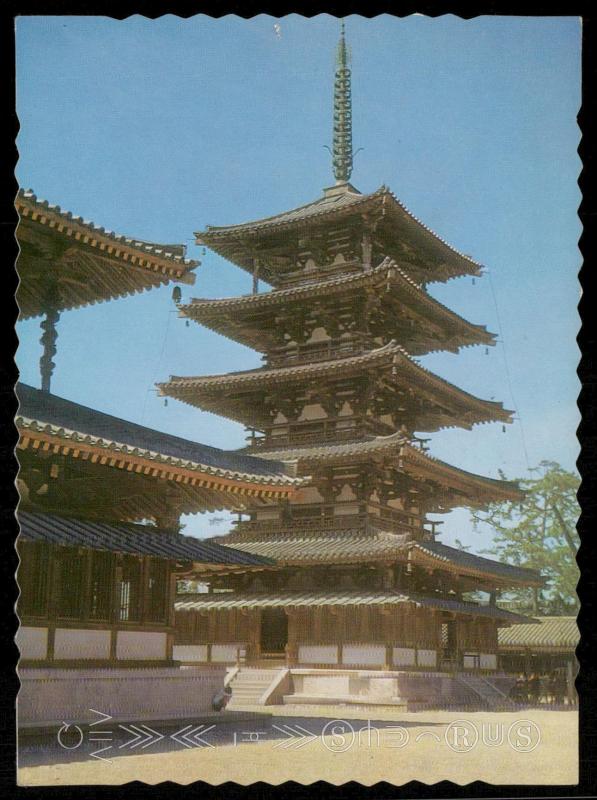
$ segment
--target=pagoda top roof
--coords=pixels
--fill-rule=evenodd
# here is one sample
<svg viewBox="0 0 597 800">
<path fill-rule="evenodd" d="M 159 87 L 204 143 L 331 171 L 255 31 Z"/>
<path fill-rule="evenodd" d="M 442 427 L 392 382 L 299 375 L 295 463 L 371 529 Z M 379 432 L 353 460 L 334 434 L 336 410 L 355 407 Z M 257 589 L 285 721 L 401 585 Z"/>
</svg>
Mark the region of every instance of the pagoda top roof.
<svg viewBox="0 0 597 800">
<path fill-rule="evenodd" d="M 456 335 L 463 338 L 467 344 L 478 343 L 493 345 L 496 337 L 483 326 L 471 323 L 431 296 L 394 261 L 386 257 L 376 268 L 365 271 L 341 274 L 324 280 L 310 280 L 300 285 L 237 297 L 211 299 L 205 298 L 192 298 L 188 304 L 178 306 L 180 315 L 192 319 L 247 345 L 259 348 L 267 337 L 267 333 L 260 330 L 252 333 L 249 323 L 241 323 L 238 315 L 284 306 L 289 303 L 342 294 L 365 287 L 373 286 L 391 280 L 392 290 L 422 309 L 433 319 L 456 331 Z"/>
<path fill-rule="evenodd" d="M 228 226 L 207 226 L 205 230 L 196 233 L 196 244 L 207 245 L 242 268 L 253 271 L 253 256 L 258 256 L 259 252 L 250 251 L 250 241 L 290 229 L 325 224 L 353 216 L 367 216 L 386 223 L 412 240 L 438 267 L 437 271 L 429 270 L 429 281 L 442 280 L 464 274 L 479 275 L 482 265 L 450 245 L 413 215 L 385 184 L 371 194 L 362 194 L 348 182 L 324 190 L 323 196 L 314 201 L 288 211 L 261 219 Z M 264 278 L 274 286 L 277 282 L 275 272 L 270 269 Z"/>
<path fill-rule="evenodd" d="M 47 310 L 47 282 L 52 281 L 56 286 L 55 306 L 57 310 L 65 310 L 132 294 L 172 281 L 193 284 L 196 277 L 191 273 L 200 262 L 186 258 L 186 247 L 182 244 L 159 244 L 117 234 L 37 197 L 33 191 L 20 189 L 14 202 L 20 217 L 16 233 L 21 248 L 16 266 L 21 280 L 17 294 L 22 319 L 39 315 Z"/>
<path fill-rule="evenodd" d="M 437 459 L 421 449 L 411 444 L 400 432 L 391 435 L 358 442 L 312 446 L 292 447 L 282 450 L 259 451 L 260 457 L 277 459 L 284 458 L 302 463 L 309 467 L 317 463 L 334 463 L 367 456 L 394 455 L 399 461 L 400 469 L 411 475 L 436 481 L 457 491 L 465 493 L 473 500 L 482 504 L 498 500 L 520 501 L 524 496 L 516 482 L 492 478 L 472 473 Z"/>
<path fill-rule="evenodd" d="M 82 450 L 87 446 L 115 457 L 153 463 L 156 467 L 173 474 L 182 473 L 207 477 L 224 487 L 233 487 L 237 482 L 276 492 L 287 492 L 303 484 L 304 480 L 289 476 L 290 467 L 275 459 L 267 460 L 233 451 L 226 451 L 158 431 L 112 416 L 21 383 L 16 388 L 19 401 L 16 423 L 22 436 L 31 439 L 45 435 L 68 446 L 69 451 Z"/>
<path fill-rule="evenodd" d="M 336 374 L 343 377 L 377 366 L 389 366 L 443 395 L 449 395 L 464 407 L 463 415 L 469 411 L 474 414 L 474 422 L 486 422 L 494 420 L 510 423 L 512 412 L 505 409 L 501 403 L 478 398 L 431 372 L 413 360 L 400 345 L 392 341 L 385 345 L 359 355 L 278 368 L 263 368 L 217 375 L 190 377 L 171 376 L 169 382 L 156 384 L 161 395 L 168 395 L 193 404 L 193 395 L 199 393 L 210 393 L 214 391 L 262 388 L 269 385 L 280 384 Z M 223 406 L 219 413 L 226 414 Z"/>
<path fill-rule="evenodd" d="M 339 535 L 322 534 L 310 536 L 293 536 L 290 529 L 285 536 L 273 534 L 271 538 L 249 541 L 244 541 L 241 534 L 233 534 L 228 543 L 226 536 L 213 538 L 220 544 L 243 550 L 252 554 L 274 560 L 277 566 L 311 564 L 335 564 L 362 563 L 370 561 L 406 560 L 408 556 L 413 562 L 427 565 L 432 561 L 457 570 L 463 574 L 490 576 L 499 579 L 503 585 L 542 584 L 543 580 L 538 571 L 500 562 L 453 548 L 435 541 L 412 542 L 407 535 L 381 531 L 368 534 L 361 532 L 352 533 L 344 531 Z"/>
<path fill-rule="evenodd" d="M 485 605 L 432 595 L 420 595 L 389 590 L 375 590 L 345 591 L 327 592 L 318 591 L 302 592 L 241 593 L 237 592 L 214 595 L 207 594 L 195 596 L 192 600 L 187 594 L 175 603 L 175 611 L 202 611 L 224 609 L 247 608 L 325 606 L 383 606 L 407 603 L 463 614 L 486 617 L 501 620 L 506 624 L 527 623 L 532 622 L 530 618 L 508 611 L 497 606 Z"/>
</svg>

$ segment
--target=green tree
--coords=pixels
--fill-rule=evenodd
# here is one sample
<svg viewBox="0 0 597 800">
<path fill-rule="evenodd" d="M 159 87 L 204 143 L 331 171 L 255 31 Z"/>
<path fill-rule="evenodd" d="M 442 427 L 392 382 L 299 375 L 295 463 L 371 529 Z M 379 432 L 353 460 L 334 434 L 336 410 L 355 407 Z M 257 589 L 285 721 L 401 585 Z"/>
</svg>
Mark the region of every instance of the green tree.
<svg viewBox="0 0 597 800">
<path fill-rule="evenodd" d="M 576 589 L 579 573 L 575 558 L 580 541 L 575 527 L 579 512 L 576 496 L 580 482 L 577 475 L 564 469 L 556 462 L 544 461 L 530 471 L 531 477 L 519 479 L 519 483 L 526 496 L 522 502 L 496 502 L 484 512 L 472 512 L 474 527 L 489 526 L 494 533 L 493 548 L 484 551 L 508 563 L 540 570 L 546 581 L 537 598 L 537 607 L 534 608 L 533 589 L 522 589 L 508 593 L 508 597 L 521 607 L 537 613 L 556 614 L 574 613 L 578 607 Z"/>
</svg>

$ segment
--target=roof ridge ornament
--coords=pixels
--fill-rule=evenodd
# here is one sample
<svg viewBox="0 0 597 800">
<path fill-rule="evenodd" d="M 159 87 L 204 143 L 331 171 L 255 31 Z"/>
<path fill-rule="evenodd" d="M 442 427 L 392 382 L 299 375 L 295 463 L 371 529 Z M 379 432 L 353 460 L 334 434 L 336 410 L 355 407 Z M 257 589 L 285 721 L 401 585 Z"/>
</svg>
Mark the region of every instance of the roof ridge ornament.
<svg viewBox="0 0 597 800">
<path fill-rule="evenodd" d="M 333 150 L 332 154 L 334 175 L 338 184 L 348 182 L 351 176 L 353 167 L 352 136 L 352 108 L 351 87 L 350 52 L 345 39 L 345 23 L 342 19 L 340 37 L 337 48 L 334 88 L 333 143 Z"/>
</svg>

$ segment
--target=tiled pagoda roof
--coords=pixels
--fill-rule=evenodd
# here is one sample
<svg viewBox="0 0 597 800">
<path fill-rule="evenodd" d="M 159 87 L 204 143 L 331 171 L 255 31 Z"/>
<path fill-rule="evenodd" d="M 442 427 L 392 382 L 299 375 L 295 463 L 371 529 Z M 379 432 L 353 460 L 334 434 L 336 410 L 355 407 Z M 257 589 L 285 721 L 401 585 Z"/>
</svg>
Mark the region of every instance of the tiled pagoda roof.
<svg viewBox="0 0 597 800">
<path fill-rule="evenodd" d="M 17 268 L 21 281 L 17 294 L 21 317 L 26 318 L 44 313 L 46 309 L 44 277 L 57 279 L 58 295 L 57 302 L 58 310 L 74 308 L 131 294 L 172 281 L 192 284 L 196 278 L 191 272 L 200 262 L 185 258 L 186 247 L 181 244 L 157 244 L 117 234 L 38 198 L 32 191 L 20 189 L 15 202 L 20 218 L 16 233 L 21 250 L 17 262 Z"/>
<path fill-rule="evenodd" d="M 218 567 L 235 565 L 243 568 L 271 566 L 271 560 L 235 548 L 222 546 L 217 543 L 158 529 L 151 526 L 126 523 L 110 523 L 60 516 L 53 514 L 18 511 L 18 518 L 21 539 L 28 542 L 42 542 L 59 546 L 74 546 L 95 550 L 149 556 L 185 562 L 197 562 L 203 566 L 212 565 Z"/>
<path fill-rule="evenodd" d="M 460 573 L 493 578 L 503 585 L 534 584 L 541 585 L 543 581 L 536 571 L 492 560 L 432 541 L 413 542 L 408 535 L 380 531 L 369 535 L 363 532 L 331 534 L 295 537 L 290 530 L 287 536 L 276 536 L 258 541 L 244 541 L 241 534 L 234 534 L 228 546 L 272 559 L 279 565 L 332 564 L 356 564 L 372 561 L 406 561 L 409 557 L 413 562 L 429 565 L 432 560 L 437 568 L 446 568 Z M 220 537 L 217 542 L 228 547 L 227 537 Z"/>
<path fill-rule="evenodd" d="M 360 355 L 273 369 L 267 368 L 209 376 L 187 377 L 172 376 L 168 382 L 157 384 L 160 394 L 171 396 L 188 403 L 246 422 L 246 414 L 227 406 L 222 398 L 225 392 L 245 390 L 260 390 L 278 385 L 326 377 L 342 378 L 375 368 L 388 368 L 408 379 L 408 387 L 436 397 L 439 403 L 451 402 L 458 410 L 459 418 L 455 425 L 469 428 L 476 423 L 497 420 L 510 423 L 512 412 L 504 409 L 501 403 L 480 399 L 432 373 L 415 362 L 403 348 L 392 341 L 384 346 Z M 254 415 L 252 404 L 249 412 Z"/>
<path fill-rule="evenodd" d="M 464 346 L 480 343 L 487 345 L 494 344 L 495 336 L 484 327 L 469 322 L 432 297 L 392 260 L 386 259 L 372 270 L 345 274 L 322 280 L 312 280 L 301 285 L 283 289 L 237 297 L 216 299 L 194 298 L 187 304 L 179 307 L 181 316 L 192 319 L 234 340 L 260 350 L 266 350 L 268 342 L 268 332 L 263 330 L 253 330 L 250 314 L 269 310 L 273 315 L 278 307 L 317 298 L 344 295 L 369 287 L 376 287 L 385 292 L 386 287 L 391 287 L 392 296 L 398 298 L 406 304 L 418 308 L 436 324 L 452 332 L 454 337 Z M 439 340 L 435 349 L 442 349 Z"/>
<path fill-rule="evenodd" d="M 225 451 L 148 428 L 92 409 L 23 384 L 17 384 L 19 407 L 16 419 L 22 442 L 28 445 L 36 441 L 44 442 L 56 452 L 62 452 L 81 457 L 88 452 L 99 452 L 107 463 L 149 465 L 154 472 L 166 476 L 187 476 L 203 480 L 222 489 L 233 489 L 237 483 L 264 492 L 287 493 L 305 482 L 290 476 L 282 462 L 262 459 L 232 451 Z"/>
<path fill-rule="evenodd" d="M 371 591 L 363 590 L 358 592 L 316 592 L 229 593 L 200 595 L 200 599 L 190 599 L 188 595 L 182 597 L 175 604 L 176 611 L 201 611 L 243 608 L 292 607 L 319 606 L 379 606 L 398 605 L 406 603 L 458 613 L 502 620 L 507 624 L 529 622 L 529 618 L 508 611 L 497 606 L 483 605 L 441 597 L 416 595 L 392 591 Z"/>
<path fill-rule="evenodd" d="M 499 640 L 499 649 L 508 651 L 527 650 L 541 652 L 575 650 L 579 643 L 580 637 L 576 617 L 572 616 L 546 616 L 535 618 L 540 624 L 524 624 L 515 629 L 500 631 Z"/>
<path fill-rule="evenodd" d="M 284 450 L 259 451 L 262 458 L 267 458 L 295 460 L 307 470 L 318 463 L 330 464 L 352 460 L 356 458 L 390 455 L 394 455 L 401 470 L 416 477 L 433 480 L 457 491 L 468 493 L 470 498 L 490 502 L 494 500 L 521 500 L 523 496 L 516 482 L 490 478 L 466 471 L 435 458 L 428 453 L 411 445 L 401 432 L 390 435 L 352 443 L 297 447 L 290 447 Z"/>
<path fill-rule="evenodd" d="M 209 226 L 203 231 L 196 233 L 196 243 L 206 245 L 237 265 L 251 272 L 254 252 L 253 244 L 257 239 L 282 233 L 292 228 L 310 227 L 339 221 L 350 216 L 366 214 L 378 217 L 397 237 L 410 240 L 432 263 L 429 270 L 429 280 L 443 280 L 463 274 L 476 275 L 480 273 L 481 265 L 449 245 L 414 216 L 385 185 L 371 194 L 362 194 L 348 183 L 340 190 L 325 191 L 323 196 L 312 202 L 289 211 L 259 220 L 228 226 Z M 266 279 L 273 285 L 277 284 L 275 272 L 269 269 Z"/>
</svg>

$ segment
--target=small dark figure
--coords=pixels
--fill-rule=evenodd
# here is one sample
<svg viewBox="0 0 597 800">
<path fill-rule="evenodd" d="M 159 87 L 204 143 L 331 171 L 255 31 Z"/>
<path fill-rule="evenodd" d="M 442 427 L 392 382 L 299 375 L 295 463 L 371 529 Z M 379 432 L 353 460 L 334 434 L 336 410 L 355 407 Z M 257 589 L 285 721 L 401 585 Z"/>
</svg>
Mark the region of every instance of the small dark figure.
<svg viewBox="0 0 597 800">
<path fill-rule="evenodd" d="M 520 673 L 517 678 L 515 683 L 510 691 L 510 697 L 515 703 L 520 704 L 526 703 L 528 694 L 527 678 L 524 673 Z"/>
<path fill-rule="evenodd" d="M 554 703 L 558 705 L 563 705 L 567 692 L 567 685 L 566 676 L 563 671 L 559 671 L 554 674 L 553 680 L 554 686 L 553 692 L 554 696 Z"/>
<path fill-rule="evenodd" d="M 221 711 L 227 706 L 231 699 L 232 695 L 232 689 L 230 686 L 226 686 L 224 689 L 219 691 L 214 697 L 212 701 L 212 709 L 215 711 Z"/>
<path fill-rule="evenodd" d="M 538 674 L 533 672 L 530 677 L 528 681 L 528 692 L 529 702 L 533 705 L 538 705 L 539 703 L 541 688 L 541 680 Z"/>
<path fill-rule="evenodd" d="M 560 701 L 558 696 L 559 694 L 559 677 L 556 671 L 549 676 L 548 684 L 548 693 L 549 703 L 552 705 L 558 705 Z"/>
</svg>

